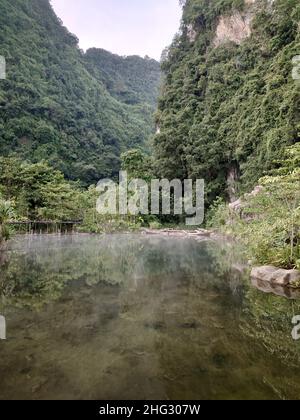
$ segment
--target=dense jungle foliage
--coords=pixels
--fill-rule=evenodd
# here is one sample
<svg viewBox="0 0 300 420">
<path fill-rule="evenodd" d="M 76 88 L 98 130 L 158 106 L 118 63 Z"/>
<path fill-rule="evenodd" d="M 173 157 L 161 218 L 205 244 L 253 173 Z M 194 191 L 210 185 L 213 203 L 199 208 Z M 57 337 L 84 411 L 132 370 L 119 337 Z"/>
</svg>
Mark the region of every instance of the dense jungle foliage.
<svg viewBox="0 0 300 420">
<path fill-rule="evenodd" d="M 95 78 L 103 83 L 110 94 L 118 100 L 129 105 L 148 104 L 151 106 L 151 110 L 157 106 L 157 100 L 159 93 L 159 86 L 158 81 L 160 77 L 160 67 L 158 62 L 148 57 L 143 58 L 136 56 L 121 57 L 102 49 L 93 48 L 88 50 L 85 55 L 85 60 L 90 72 Z"/>
<path fill-rule="evenodd" d="M 133 147 L 146 148 L 148 140 L 154 129 L 153 113 L 155 100 L 160 82 L 160 67 L 157 61 L 135 57 L 121 58 L 105 52 L 100 53 L 98 62 L 94 63 L 90 53 L 86 55 L 78 48 L 78 39 L 67 30 L 56 16 L 48 0 L 0 0 L 0 55 L 6 58 L 7 80 L 0 80 L 0 155 L 7 156 L 14 152 L 20 158 L 35 163 L 45 160 L 56 169 L 60 170 L 70 180 L 81 180 L 84 185 L 89 185 L 103 177 L 116 175 L 120 167 L 120 154 Z M 106 60 L 100 60 L 104 54 Z M 101 69 L 104 61 L 106 65 Z"/>
<path fill-rule="evenodd" d="M 206 182 L 207 203 L 211 204 L 218 196 L 228 199 L 228 179 L 233 175 L 236 182 L 235 193 L 249 191 L 266 172 L 273 168 L 273 162 L 283 157 L 285 148 L 299 141 L 300 123 L 300 106 L 299 83 L 292 79 L 293 57 L 300 54 L 300 5 L 298 0 L 257 0 L 253 2 L 241 0 L 188 0 L 184 2 L 182 27 L 170 48 L 165 51 L 162 66 L 165 76 L 165 82 L 157 114 L 157 120 L 160 130 L 155 139 L 156 167 L 161 176 L 172 178 L 204 178 Z M 234 19 L 250 24 L 251 36 L 235 41 L 227 40 L 224 25 L 230 33 L 230 25 L 234 25 Z M 216 31 L 225 16 L 222 36 Z M 241 37 L 241 27 L 235 36 Z M 229 16 L 235 17 L 230 21 Z"/>
<path fill-rule="evenodd" d="M 7 57 L 9 78 L 0 85 L 0 222 L 2 240 L 9 236 L 8 220 L 82 220 L 81 230 L 96 233 L 146 226 L 158 227 L 162 224 L 182 224 L 185 218 L 145 216 L 108 217 L 99 215 L 96 210 L 97 193 L 95 185 L 99 178 L 116 176 L 120 168 L 127 171 L 130 178 L 144 178 L 149 184 L 152 177 L 206 179 L 206 224 L 238 237 L 247 245 L 251 259 L 259 264 L 272 264 L 288 268 L 300 267 L 300 180 L 299 176 L 300 82 L 293 78 L 293 57 L 300 55 L 300 6 L 298 0 L 182 0 L 183 10 L 182 25 L 171 46 L 163 53 L 162 66 L 164 81 L 156 115 L 157 133 L 154 139 L 152 156 L 145 153 L 146 143 L 152 133 L 151 118 L 158 91 L 160 73 L 158 63 L 148 58 L 120 57 L 100 49 L 89 49 L 85 55 L 78 48 L 77 39 L 64 28 L 54 14 L 47 0 L 18 1 L 17 8 L 4 0 L 0 3 L 5 13 L 1 15 L 0 38 L 2 42 L 1 54 Z M 240 197 L 242 201 L 238 211 L 230 210 L 227 203 Z M 254 196 L 248 194 L 258 182 L 262 187 L 261 193 Z M 237 21 L 243 24 L 239 31 L 231 31 Z M 243 37 L 243 25 L 250 31 Z"/>
<path fill-rule="evenodd" d="M 209 225 L 219 228 L 228 234 L 233 235 L 246 245 L 249 257 L 254 258 L 253 263 L 266 265 L 270 264 L 289 269 L 296 268 L 300 269 L 300 143 L 286 149 L 286 154 L 284 159 L 275 163 L 277 167 L 271 173 L 259 180 L 261 191 L 257 195 L 245 194 L 241 199 L 236 209 L 230 209 L 227 203 L 222 203 L 218 200 L 210 210 Z"/>
<path fill-rule="evenodd" d="M 12 233 L 22 231 L 22 222 L 51 222 L 58 225 L 68 221 L 80 222 L 79 231 L 98 233 L 137 229 L 142 226 L 148 226 L 156 222 L 156 218 L 151 216 L 143 217 L 136 215 L 120 216 L 102 215 L 97 212 L 96 205 L 99 194 L 96 188 L 96 184 L 92 184 L 89 188 L 83 188 L 79 182 L 66 180 L 62 172 L 53 168 L 45 161 L 34 163 L 27 162 L 15 157 L 0 157 L 0 243 L 9 238 Z M 138 149 L 124 153 L 121 157 L 122 168 L 128 171 L 129 178 L 145 176 L 147 163 L 149 163 L 149 158 Z"/>
<path fill-rule="evenodd" d="M 164 53 L 162 64 L 165 80 L 157 114 L 158 133 L 155 138 L 154 145 L 156 171 L 162 176 L 170 178 L 204 178 L 206 183 L 207 224 L 234 235 L 247 245 L 248 255 L 255 263 L 268 264 L 290 268 L 300 267 L 300 195 L 299 159 L 300 121 L 300 81 L 293 78 L 293 57 L 300 55 L 300 5 L 298 0 L 213 0 L 187 0 L 183 3 L 183 17 L 181 29 L 171 46 Z M 228 201 L 233 201 L 246 192 L 250 192 L 258 182 L 264 189 L 256 196 L 247 195 L 243 197 L 238 211 L 230 211 Z M 247 24 L 249 32 L 244 36 L 243 31 Z"/>
</svg>

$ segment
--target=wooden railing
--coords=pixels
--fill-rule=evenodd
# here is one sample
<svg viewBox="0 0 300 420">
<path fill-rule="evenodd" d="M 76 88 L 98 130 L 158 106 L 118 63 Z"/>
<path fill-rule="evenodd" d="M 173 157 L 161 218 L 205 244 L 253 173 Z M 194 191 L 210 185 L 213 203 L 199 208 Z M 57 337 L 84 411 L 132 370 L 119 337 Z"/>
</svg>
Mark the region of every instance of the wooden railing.
<svg viewBox="0 0 300 420">
<path fill-rule="evenodd" d="M 12 225 L 77 225 L 82 224 L 82 220 L 80 220 L 56 221 L 51 220 L 45 221 L 39 221 L 33 220 L 35 221 L 31 221 L 25 220 L 27 221 L 10 221 L 5 224 Z"/>
</svg>

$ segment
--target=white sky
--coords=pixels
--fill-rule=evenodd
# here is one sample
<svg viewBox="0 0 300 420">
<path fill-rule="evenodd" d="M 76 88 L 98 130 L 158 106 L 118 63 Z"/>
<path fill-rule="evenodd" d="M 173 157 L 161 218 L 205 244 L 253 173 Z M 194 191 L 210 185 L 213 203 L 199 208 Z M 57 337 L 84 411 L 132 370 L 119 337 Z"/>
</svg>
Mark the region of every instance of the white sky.
<svg viewBox="0 0 300 420">
<path fill-rule="evenodd" d="M 180 25 L 181 11 L 178 0 L 50 0 L 56 13 L 62 20 L 67 28 L 79 38 L 81 48 L 85 50 L 92 47 L 102 48 L 120 55 L 146 55 L 159 60 L 163 49 L 170 44 Z"/>
</svg>

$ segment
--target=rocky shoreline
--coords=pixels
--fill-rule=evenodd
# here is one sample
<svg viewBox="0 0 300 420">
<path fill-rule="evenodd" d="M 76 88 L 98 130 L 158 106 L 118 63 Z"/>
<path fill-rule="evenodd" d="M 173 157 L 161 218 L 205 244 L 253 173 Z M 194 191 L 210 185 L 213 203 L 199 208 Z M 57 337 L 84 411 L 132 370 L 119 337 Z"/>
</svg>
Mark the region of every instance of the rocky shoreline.
<svg viewBox="0 0 300 420">
<path fill-rule="evenodd" d="M 256 288 L 268 293 L 273 293 L 290 298 L 300 297 L 300 270 L 289 270 L 283 269 L 273 266 L 262 266 L 260 267 L 252 267 L 250 278 L 252 283 Z M 233 242 L 233 238 L 221 234 L 214 230 L 199 229 L 191 231 L 187 230 L 165 229 L 160 230 L 144 229 L 141 233 L 149 235 L 163 235 L 171 237 L 191 237 L 200 240 L 211 240 L 215 241 L 220 240 Z M 245 270 L 251 268 L 251 264 L 242 268 Z"/>
<path fill-rule="evenodd" d="M 251 278 L 254 279 L 259 280 L 265 283 L 275 287 L 294 288 L 300 288 L 300 270 L 290 270 L 280 269 L 276 267 L 272 266 L 262 266 L 260 267 L 254 267 L 251 272 Z"/>
<path fill-rule="evenodd" d="M 190 237 L 201 240 L 214 240 L 212 241 L 220 240 L 224 240 L 232 242 L 234 238 L 222 234 L 214 230 L 199 229 L 195 230 L 168 229 L 142 229 L 140 233 L 147 235 L 160 235 L 171 237 L 179 237 L 183 238 L 186 237 Z"/>
</svg>

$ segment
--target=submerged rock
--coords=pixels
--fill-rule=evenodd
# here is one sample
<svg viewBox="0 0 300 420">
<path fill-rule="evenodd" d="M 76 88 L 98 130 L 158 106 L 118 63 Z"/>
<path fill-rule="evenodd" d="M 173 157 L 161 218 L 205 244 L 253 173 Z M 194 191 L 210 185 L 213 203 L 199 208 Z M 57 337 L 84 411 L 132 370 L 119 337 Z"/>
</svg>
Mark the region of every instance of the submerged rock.
<svg viewBox="0 0 300 420">
<path fill-rule="evenodd" d="M 263 266 L 261 267 L 254 267 L 251 273 L 251 277 L 268 283 L 272 285 L 276 285 L 284 287 L 296 287 L 300 285 L 300 271 L 296 270 L 290 270 L 280 269 L 273 266 Z"/>
</svg>

